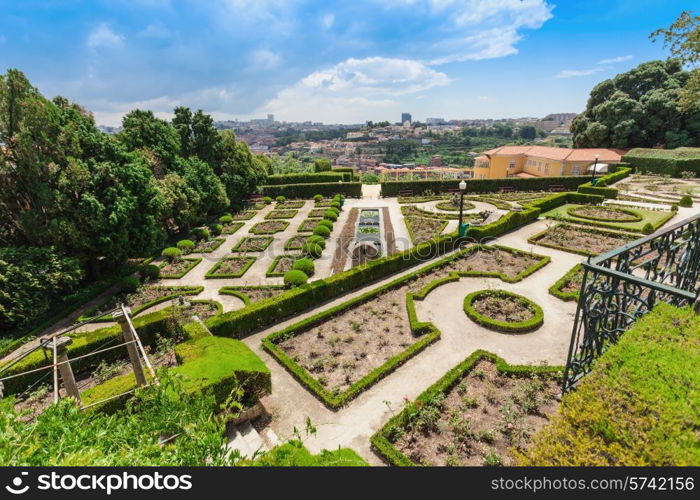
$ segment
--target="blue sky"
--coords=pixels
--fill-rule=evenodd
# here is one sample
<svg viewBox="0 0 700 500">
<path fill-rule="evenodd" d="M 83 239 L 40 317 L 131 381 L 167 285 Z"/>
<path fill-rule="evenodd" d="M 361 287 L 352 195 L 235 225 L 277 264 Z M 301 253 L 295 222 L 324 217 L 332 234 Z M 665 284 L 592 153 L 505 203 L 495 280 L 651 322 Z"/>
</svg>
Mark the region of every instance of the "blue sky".
<svg viewBox="0 0 700 500">
<path fill-rule="evenodd" d="M 399 121 L 401 111 L 411 112 L 414 118 L 491 118 L 547 115 L 551 112 L 577 112 L 583 110 L 589 91 L 596 83 L 643 62 L 668 56 L 660 44 L 649 41 L 648 33 L 671 23 L 682 10 L 697 7 L 697 1 L 670 0 L 354 0 L 350 1 L 258 0 L 102 0 L 80 1 L 0 0 L 0 70 L 19 67 L 46 96 L 63 95 L 93 111 L 99 124 L 117 125 L 124 113 L 134 108 L 149 109 L 166 118 L 178 104 L 203 109 L 219 119 L 246 119 L 272 113 L 280 120 L 355 123 L 371 120 Z"/>
</svg>

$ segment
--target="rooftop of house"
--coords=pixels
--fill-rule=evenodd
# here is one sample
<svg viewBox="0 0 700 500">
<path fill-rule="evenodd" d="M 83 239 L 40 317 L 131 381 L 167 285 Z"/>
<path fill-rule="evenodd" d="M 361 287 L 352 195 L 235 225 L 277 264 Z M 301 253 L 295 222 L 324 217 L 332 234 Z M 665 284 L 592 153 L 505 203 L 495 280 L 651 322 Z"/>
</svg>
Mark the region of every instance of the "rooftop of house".
<svg viewBox="0 0 700 500">
<path fill-rule="evenodd" d="M 587 161 L 594 162 L 597 154 L 599 162 L 620 162 L 622 155 L 626 153 L 626 150 L 619 149 L 599 148 L 582 148 L 576 149 L 552 147 L 540 146 L 504 146 L 486 151 L 482 154 L 487 157 L 496 156 L 507 156 L 524 155 L 555 160 L 579 161 L 583 162 Z"/>
</svg>

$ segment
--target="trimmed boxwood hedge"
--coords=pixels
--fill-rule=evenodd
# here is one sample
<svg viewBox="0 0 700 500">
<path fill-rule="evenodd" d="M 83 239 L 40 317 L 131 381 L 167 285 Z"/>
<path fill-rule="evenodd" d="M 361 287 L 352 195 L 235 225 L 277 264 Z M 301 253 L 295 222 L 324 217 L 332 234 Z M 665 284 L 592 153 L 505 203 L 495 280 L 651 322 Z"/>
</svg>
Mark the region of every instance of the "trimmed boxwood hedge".
<svg viewBox="0 0 700 500">
<path fill-rule="evenodd" d="M 288 254 L 290 255 L 280 255 L 274 258 L 271 264 L 268 268 L 266 272 L 266 277 L 283 277 L 286 271 L 282 272 L 275 271 L 279 261 L 284 258 L 289 258 L 296 259 L 300 258 L 300 255 Z"/>
<path fill-rule="evenodd" d="M 481 290 L 470 293 L 466 296 L 463 303 L 463 307 L 466 314 L 470 319 L 480 325 L 489 329 L 505 333 L 522 333 L 529 332 L 540 327 L 543 323 L 544 315 L 542 308 L 534 302 L 523 296 L 504 290 Z M 533 316 L 527 320 L 519 322 L 509 322 L 496 320 L 480 313 L 472 307 L 475 300 L 489 296 L 517 300 L 533 312 Z"/>
<path fill-rule="evenodd" d="M 298 210 L 290 209 L 274 209 L 265 215 L 264 219 L 267 220 L 290 219 L 295 217 L 298 213 Z"/>
<path fill-rule="evenodd" d="M 274 237 L 268 236 L 254 237 L 256 236 L 250 236 L 242 238 L 232 249 L 232 252 L 259 252 L 263 251 L 268 248 L 270 244 L 274 241 Z M 242 250 L 242 246 L 249 240 L 254 240 L 261 243 L 257 250 Z"/>
<path fill-rule="evenodd" d="M 673 177 L 681 177 L 682 171 L 689 171 L 694 172 L 696 176 L 700 176 L 700 148 L 688 148 L 683 147 L 669 150 L 646 148 L 636 148 L 632 149 L 623 155 L 622 159 L 630 164 L 640 173 L 650 172 L 661 175 L 670 175 Z"/>
<path fill-rule="evenodd" d="M 243 285 L 239 286 L 226 286 L 219 289 L 219 295 L 229 295 L 234 296 L 240 298 L 244 302 L 245 306 L 250 306 L 252 302 L 250 298 L 243 290 L 248 289 L 277 289 L 282 290 L 287 288 L 282 285 Z"/>
<path fill-rule="evenodd" d="M 275 234 L 286 230 L 290 223 L 285 220 L 270 220 L 266 221 L 259 222 L 250 228 L 249 232 L 256 235 L 265 234 Z M 282 225 L 279 229 L 276 230 L 262 229 L 263 225 L 272 223 L 278 223 Z"/>
<path fill-rule="evenodd" d="M 301 270 L 293 269 L 285 272 L 283 277 L 285 285 L 292 287 L 300 286 L 308 282 L 309 276 Z"/>
<path fill-rule="evenodd" d="M 606 187 L 626 177 L 631 174 L 632 169 L 621 164 L 613 166 L 614 170 L 612 172 L 598 178 L 595 187 L 590 182 L 586 182 L 578 187 L 578 192 L 589 194 L 598 194 L 610 199 L 616 199 L 618 195 L 618 189 Z"/>
<path fill-rule="evenodd" d="M 596 217 L 589 215 L 585 215 L 577 213 L 578 210 L 589 208 L 589 206 L 583 205 L 575 207 L 571 207 L 567 209 L 567 214 L 574 217 L 596 221 L 620 223 L 640 222 L 644 218 L 637 212 L 630 209 L 605 206 L 597 207 L 598 208 L 609 211 L 622 213 L 632 217 L 624 220 L 605 217 Z"/>
<path fill-rule="evenodd" d="M 310 199 L 316 194 L 321 194 L 325 196 L 332 196 L 340 192 L 349 197 L 358 198 L 362 198 L 362 184 L 359 182 L 332 182 L 330 183 L 302 184 L 265 185 L 260 187 L 261 193 L 266 196 L 270 196 L 275 197 L 279 195 L 283 195 L 288 198 L 301 199 Z"/>
<path fill-rule="evenodd" d="M 631 242 L 638 239 L 638 235 L 634 235 L 629 233 L 619 232 L 600 229 L 584 226 L 574 226 L 570 224 L 562 223 L 548 228 L 543 231 L 532 236 L 528 240 L 529 243 L 577 254 L 588 256 L 593 256 L 598 255 L 584 249 L 573 248 L 549 243 L 541 242 L 539 240 L 545 237 L 549 231 L 556 227 L 562 226 L 571 227 L 575 227 L 576 230 L 592 234 L 598 234 L 617 237 L 627 239 Z"/>
<path fill-rule="evenodd" d="M 244 275 L 257 259 L 256 257 L 250 256 L 237 256 L 233 257 L 225 257 L 219 260 L 205 275 L 205 279 L 239 278 Z M 223 264 L 226 260 L 245 260 L 247 261 L 243 267 L 236 273 L 222 274 L 215 273 Z"/>
<path fill-rule="evenodd" d="M 159 274 L 160 279 L 178 279 L 183 277 L 189 272 L 198 264 L 202 261 L 202 258 L 184 258 L 183 260 L 191 263 L 181 272 L 177 274 L 173 274 L 167 275 L 163 274 Z"/>
<path fill-rule="evenodd" d="M 514 377 L 520 377 L 525 378 L 534 375 L 546 375 L 559 378 L 564 367 L 514 365 L 510 365 L 501 358 L 494 354 L 483 350 L 478 350 L 473 353 L 462 362 L 450 370 L 416 399 L 416 404 L 425 404 L 432 400 L 438 395 L 447 393 L 461 381 L 474 367 L 480 361 L 485 359 L 494 362 L 499 373 Z M 412 460 L 401 452 L 393 445 L 392 439 L 408 422 L 410 408 L 406 408 L 394 416 L 380 429 L 370 439 L 373 449 L 377 451 L 382 458 L 391 465 L 400 466 L 418 466 Z"/>
<path fill-rule="evenodd" d="M 340 180 L 346 180 L 345 175 L 341 172 L 322 172 L 318 173 L 307 173 L 279 174 L 269 175 L 267 178 L 267 185 L 304 184 L 330 183 L 334 182 L 336 183 Z"/>
<path fill-rule="evenodd" d="M 564 301 L 578 301 L 579 297 L 579 292 L 575 291 L 571 292 L 564 292 L 563 288 L 577 273 L 582 272 L 582 268 L 581 264 L 576 264 L 563 276 L 553 285 L 548 290 L 550 294 Z"/>
</svg>

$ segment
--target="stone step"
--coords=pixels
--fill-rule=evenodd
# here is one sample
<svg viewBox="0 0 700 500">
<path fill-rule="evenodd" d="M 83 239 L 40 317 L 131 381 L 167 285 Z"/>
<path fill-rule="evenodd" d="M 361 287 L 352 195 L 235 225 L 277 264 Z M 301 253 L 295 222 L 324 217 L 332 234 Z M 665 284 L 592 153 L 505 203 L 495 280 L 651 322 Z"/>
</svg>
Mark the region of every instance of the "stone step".
<svg viewBox="0 0 700 500">
<path fill-rule="evenodd" d="M 268 451 L 261 437 L 249 421 L 242 423 L 237 426 L 239 431 L 252 453 L 261 452 Z"/>
<path fill-rule="evenodd" d="M 236 425 L 227 425 L 226 431 L 227 443 L 227 447 L 228 452 L 233 452 L 234 450 L 238 450 L 241 456 L 250 457 L 253 455 L 253 451 Z"/>
<path fill-rule="evenodd" d="M 269 427 L 267 427 L 261 431 L 260 435 L 268 450 L 273 448 L 281 444 L 281 441 L 274 431 Z"/>
</svg>

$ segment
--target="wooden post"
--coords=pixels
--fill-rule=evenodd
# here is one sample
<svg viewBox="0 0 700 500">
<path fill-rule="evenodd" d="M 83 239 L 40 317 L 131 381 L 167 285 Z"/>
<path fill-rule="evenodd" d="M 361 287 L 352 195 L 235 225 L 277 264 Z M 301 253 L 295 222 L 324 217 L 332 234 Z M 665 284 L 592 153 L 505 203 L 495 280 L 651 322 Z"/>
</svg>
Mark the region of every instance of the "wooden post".
<svg viewBox="0 0 700 500">
<path fill-rule="evenodd" d="M 76 383 L 68 357 L 67 348 L 72 342 L 71 337 L 53 337 L 51 348 L 54 353 L 54 370 L 57 365 L 64 387 L 68 396 L 74 398 L 80 405 L 80 393 Z M 56 402 L 57 390 L 56 390 L 54 402 Z M 48 349 L 48 346 L 44 346 L 44 349 Z M 56 378 L 54 384 L 57 385 Z"/>
<path fill-rule="evenodd" d="M 130 314 L 130 308 L 123 308 L 117 311 L 113 314 L 113 318 L 119 325 L 122 331 L 122 335 L 126 345 L 128 353 L 133 369 L 137 385 L 140 386 L 145 386 L 147 383 L 144 371 L 132 331 L 128 319 L 127 314 Z"/>
</svg>

